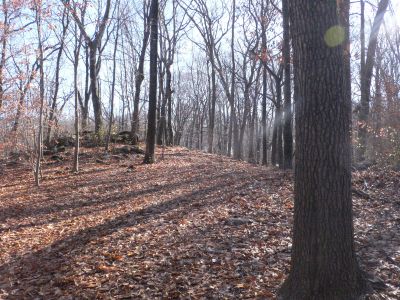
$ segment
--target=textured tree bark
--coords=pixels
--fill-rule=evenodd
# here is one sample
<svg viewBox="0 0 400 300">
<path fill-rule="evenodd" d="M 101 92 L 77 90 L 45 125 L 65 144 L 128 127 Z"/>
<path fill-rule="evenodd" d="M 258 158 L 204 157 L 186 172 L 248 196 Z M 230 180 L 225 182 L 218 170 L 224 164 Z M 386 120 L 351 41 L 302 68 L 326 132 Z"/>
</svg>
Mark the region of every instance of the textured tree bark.
<svg viewBox="0 0 400 300">
<path fill-rule="evenodd" d="M 293 146 L 292 123 L 291 95 L 291 81 L 290 77 L 291 73 L 290 58 L 290 35 L 289 12 L 289 0 L 282 0 L 283 33 L 283 52 L 284 74 L 284 109 L 283 132 L 283 148 L 284 156 L 283 169 L 291 169 L 292 167 Z"/>
<path fill-rule="evenodd" d="M 292 24 L 295 86 L 297 90 L 296 113 L 295 199 L 292 259 L 291 273 L 279 291 L 280 299 L 304 299 L 311 300 L 328 299 L 346 300 L 359 298 L 365 290 L 366 285 L 358 265 L 354 249 L 352 215 L 351 188 L 351 146 L 350 142 L 351 116 L 351 99 L 348 90 L 347 76 L 343 76 L 346 69 L 342 43 L 328 46 L 325 40 L 340 39 L 341 31 L 336 25 L 340 24 L 337 2 L 328 0 L 292 0 L 290 14 Z"/>
<path fill-rule="evenodd" d="M 156 128 L 156 121 L 157 99 L 157 75 L 158 37 L 158 0 L 151 0 L 150 15 L 150 24 L 151 28 L 150 33 L 150 72 L 149 97 L 148 120 L 148 124 L 146 144 L 146 150 L 144 159 L 144 163 L 154 163 L 155 159 L 155 150 Z"/>
<path fill-rule="evenodd" d="M 359 146 L 357 149 L 357 159 L 361 161 L 365 160 L 367 144 L 368 123 L 370 107 L 370 94 L 373 70 L 378 39 L 379 31 L 384 19 L 384 16 L 389 4 L 390 0 L 380 0 L 378 7 L 372 26 L 368 44 L 368 48 L 364 67 L 361 72 L 361 97 L 358 118 L 358 132 Z"/>
</svg>

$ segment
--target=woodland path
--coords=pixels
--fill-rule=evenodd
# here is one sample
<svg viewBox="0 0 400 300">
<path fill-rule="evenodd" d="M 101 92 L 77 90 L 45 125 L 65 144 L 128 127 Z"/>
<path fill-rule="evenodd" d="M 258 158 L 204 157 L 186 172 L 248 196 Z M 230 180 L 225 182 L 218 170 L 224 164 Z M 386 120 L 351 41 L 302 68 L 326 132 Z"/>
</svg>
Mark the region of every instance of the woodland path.
<svg viewBox="0 0 400 300">
<path fill-rule="evenodd" d="M 44 165 L 42 187 L 35 188 L 30 170 L 23 166 L 5 167 L 0 184 L 0 299 L 243 299 L 274 299 L 279 286 L 287 275 L 290 261 L 293 202 L 292 173 L 236 161 L 229 158 L 181 148 L 167 148 L 163 159 L 152 165 L 141 165 L 142 156 L 104 156 L 86 148 L 81 156 L 81 172 L 75 175 L 70 172 L 71 156 L 65 155 L 63 162 L 49 162 Z M 354 195 L 356 248 L 362 262 L 362 267 L 386 283 L 386 288 L 375 295 L 381 299 L 400 299 L 400 173 L 386 170 L 358 172 L 354 174 L 354 187 L 369 194 L 370 198 Z"/>
</svg>

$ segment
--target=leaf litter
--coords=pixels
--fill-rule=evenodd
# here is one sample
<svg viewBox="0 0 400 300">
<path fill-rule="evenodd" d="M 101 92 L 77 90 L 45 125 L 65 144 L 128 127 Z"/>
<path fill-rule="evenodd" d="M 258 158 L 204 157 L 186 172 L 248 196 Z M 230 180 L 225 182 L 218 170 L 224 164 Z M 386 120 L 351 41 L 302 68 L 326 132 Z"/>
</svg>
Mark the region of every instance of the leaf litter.
<svg viewBox="0 0 400 300">
<path fill-rule="evenodd" d="M 5 169 L 0 189 L 0 299 L 254 299 L 275 299 L 278 288 L 288 274 L 290 265 L 292 216 L 293 212 L 293 173 L 253 165 L 221 156 L 179 148 L 166 148 L 163 159 L 152 165 L 142 165 L 142 156 L 105 157 L 95 150 L 84 149 L 81 159 L 81 172 L 75 175 L 70 172 L 71 158 L 67 157 L 61 162 L 47 162 L 44 166 L 42 186 L 38 188 L 33 187 L 30 170 L 23 166 Z M 400 173 L 388 170 L 369 170 L 355 173 L 353 177 L 356 249 L 362 268 L 372 275 L 370 282 L 383 282 L 385 287 L 375 292 L 370 299 L 400 299 Z"/>
</svg>

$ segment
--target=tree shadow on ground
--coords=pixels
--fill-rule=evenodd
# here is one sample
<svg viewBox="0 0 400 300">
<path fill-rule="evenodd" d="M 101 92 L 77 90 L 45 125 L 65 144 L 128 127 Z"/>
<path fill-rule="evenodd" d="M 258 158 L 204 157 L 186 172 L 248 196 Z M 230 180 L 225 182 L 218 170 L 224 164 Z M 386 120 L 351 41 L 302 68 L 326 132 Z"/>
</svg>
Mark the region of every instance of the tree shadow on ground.
<svg viewBox="0 0 400 300">
<path fill-rule="evenodd" d="M 187 213 L 205 207 L 211 207 L 232 193 L 231 177 L 237 182 L 245 182 L 235 187 L 241 188 L 249 184 L 251 176 L 238 172 L 237 174 L 231 173 L 212 174 L 200 177 L 205 183 L 217 180 L 224 179 L 221 184 L 199 189 L 194 191 L 154 205 L 150 205 L 139 210 L 126 213 L 93 227 L 83 229 L 68 237 L 57 241 L 49 246 L 38 251 L 13 258 L 7 263 L 0 267 L 0 273 L 11 284 L 6 286 L 2 283 L 2 289 L 8 293 L 33 284 L 35 285 L 34 289 L 27 294 L 23 289 L 15 293 L 15 297 L 24 296 L 34 297 L 40 295 L 41 288 L 48 283 L 52 275 L 58 273 L 62 266 L 68 266 L 74 258 L 69 254 L 81 252 L 91 242 L 114 233 L 128 227 L 136 227 L 156 219 L 163 218 L 166 214 L 178 210 Z M 109 197 L 101 199 L 101 203 L 107 203 L 106 207 L 100 207 L 99 210 L 118 205 L 122 202 L 137 197 L 139 201 L 141 196 L 151 193 L 168 193 L 182 186 L 190 185 L 192 183 L 205 184 L 196 176 L 189 180 L 177 182 L 173 184 L 153 187 L 139 191 L 133 191 L 127 195 L 119 197 Z M 47 207 L 36 209 L 29 209 L 12 217 L 21 218 L 32 216 L 44 215 L 55 210 L 59 211 L 72 208 L 80 210 L 85 206 L 97 205 L 99 202 L 81 201 L 74 204 L 63 204 L 55 208 Z M 10 216 L 10 212 L 2 211 L 3 220 Z M 34 226 L 39 224 L 28 224 Z M 14 230 L 19 228 L 10 228 Z"/>
</svg>

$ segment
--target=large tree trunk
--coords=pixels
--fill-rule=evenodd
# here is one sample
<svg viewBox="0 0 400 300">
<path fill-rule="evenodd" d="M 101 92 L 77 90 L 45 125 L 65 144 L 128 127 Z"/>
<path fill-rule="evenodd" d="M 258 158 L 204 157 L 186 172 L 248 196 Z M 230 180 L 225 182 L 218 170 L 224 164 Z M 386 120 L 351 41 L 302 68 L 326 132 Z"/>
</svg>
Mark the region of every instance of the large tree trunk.
<svg viewBox="0 0 400 300">
<path fill-rule="evenodd" d="M 295 86 L 300 100 L 296 101 L 296 146 L 295 169 L 295 198 L 292 261 L 291 273 L 280 290 L 281 299 L 305 299 L 309 300 L 330 299 L 344 300 L 357 299 L 364 292 L 365 284 L 359 269 L 354 249 L 351 192 L 351 146 L 350 142 L 351 118 L 351 100 L 348 90 L 347 76 L 343 77 L 346 69 L 343 49 L 340 45 L 343 40 L 336 40 L 339 21 L 337 2 L 328 0 L 291 0 L 291 19 L 293 26 L 293 41 Z"/>
<path fill-rule="evenodd" d="M 156 121 L 157 99 L 157 63 L 158 49 L 157 51 L 158 43 L 158 0 L 151 0 L 150 15 L 150 24 L 151 28 L 150 39 L 150 75 L 149 97 L 148 120 L 148 126 L 146 144 L 146 151 L 144 159 L 144 163 L 154 163 L 155 159 L 155 150 L 156 128 Z"/>
</svg>

